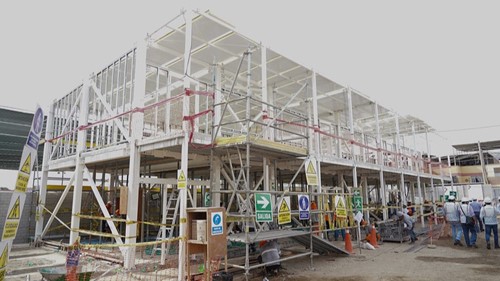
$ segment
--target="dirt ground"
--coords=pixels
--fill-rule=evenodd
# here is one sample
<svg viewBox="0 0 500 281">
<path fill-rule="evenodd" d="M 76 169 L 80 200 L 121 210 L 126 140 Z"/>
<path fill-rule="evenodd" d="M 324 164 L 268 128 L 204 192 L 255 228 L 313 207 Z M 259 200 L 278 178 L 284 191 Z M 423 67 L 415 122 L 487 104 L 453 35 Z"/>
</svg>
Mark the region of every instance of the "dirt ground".
<svg viewBox="0 0 500 281">
<path fill-rule="evenodd" d="M 432 280 L 500 280 L 500 249 L 486 249 L 486 244 L 483 232 L 478 234 L 477 249 L 458 246 L 454 246 L 450 237 L 432 241 L 435 248 L 428 248 L 430 240 L 420 236 L 416 243 L 412 245 L 407 242 L 402 244 L 388 242 L 384 243 L 376 250 L 363 250 L 359 254 L 359 249 L 355 249 L 355 254 L 348 257 L 332 256 L 320 256 L 314 257 L 313 268 L 310 267 L 310 259 L 301 259 L 288 261 L 283 264 L 284 269 L 277 275 L 268 277 L 269 280 L 281 280 L 302 281 L 306 280 L 345 281 L 363 281 L 382 280 L 387 281 Z M 252 280 L 262 280 L 263 276 L 252 278 Z"/>
</svg>

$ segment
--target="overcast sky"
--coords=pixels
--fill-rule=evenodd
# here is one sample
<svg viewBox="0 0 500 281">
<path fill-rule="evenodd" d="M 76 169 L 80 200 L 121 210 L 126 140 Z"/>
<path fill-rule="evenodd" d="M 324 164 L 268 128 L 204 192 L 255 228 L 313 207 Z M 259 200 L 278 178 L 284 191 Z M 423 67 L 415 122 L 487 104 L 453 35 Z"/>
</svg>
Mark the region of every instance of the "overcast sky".
<svg viewBox="0 0 500 281">
<path fill-rule="evenodd" d="M 378 1 L 128 1 L 0 1 L 0 43 L 1 105 L 33 111 L 38 102 L 46 109 L 49 102 L 66 94 L 92 72 L 96 72 L 130 49 L 136 41 L 177 15 L 182 8 L 209 9 L 216 15 L 234 25 L 239 32 L 304 65 L 344 85 L 349 85 L 402 115 L 410 114 L 422 119 L 438 131 L 439 138 L 432 137 L 431 152 L 440 155 L 452 153 L 445 145 L 500 139 L 500 121 L 498 117 L 500 80 L 500 1 Z"/>
</svg>

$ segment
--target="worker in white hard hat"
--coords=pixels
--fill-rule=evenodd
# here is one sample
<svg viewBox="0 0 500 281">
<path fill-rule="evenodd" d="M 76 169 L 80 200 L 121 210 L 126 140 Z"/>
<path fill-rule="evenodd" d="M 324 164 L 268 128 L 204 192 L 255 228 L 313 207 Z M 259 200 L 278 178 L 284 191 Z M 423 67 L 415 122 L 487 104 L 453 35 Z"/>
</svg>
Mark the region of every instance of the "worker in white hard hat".
<svg viewBox="0 0 500 281">
<path fill-rule="evenodd" d="M 477 220 L 476 229 L 476 231 L 482 232 L 484 231 L 484 227 L 482 222 L 480 219 L 480 212 L 482 205 L 480 202 L 478 202 L 477 198 L 472 198 L 472 202 L 469 203 L 469 206 L 471 206 L 474 212 L 476 220 Z"/>
<path fill-rule="evenodd" d="M 490 243 L 490 239 L 491 231 L 493 231 L 494 241 L 494 245 L 495 249 L 500 248 L 498 240 L 498 230 L 497 215 L 499 214 L 498 210 L 491 205 L 492 201 L 490 197 L 485 197 L 484 204 L 485 202 L 485 206 L 481 208 L 480 213 L 480 220 L 484 221 L 485 229 L 485 238 L 487 245 L 487 249 L 491 249 Z"/>
<path fill-rule="evenodd" d="M 455 196 L 452 195 L 448 197 L 448 202 L 445 203 L 443 207 L 445 217 L 445 221 L 450 224 L 452 232 L 452 238 L 454 241 L 454 245 L 463 246 L 461 242 L 462 234 L 462 227 L 460 221 L 460 215 L 458 210 L 458 206 L 455 201 Z"/>
<path fill-rule="evenodd" d="M 475 218 L 474 212 L 471 206 L 469 206 L 469 200 L 467 197 L 463 197 L 461 201 L 462 204 L 459 206 L 460 220 L 464 234 L 465 241 L 467 245 L 467 247 L 471 247 L 478 248 L 476 244 L 477 237 L 477 233 L 475 227 L 475 221 L 474 216 Z"/>
</svg>

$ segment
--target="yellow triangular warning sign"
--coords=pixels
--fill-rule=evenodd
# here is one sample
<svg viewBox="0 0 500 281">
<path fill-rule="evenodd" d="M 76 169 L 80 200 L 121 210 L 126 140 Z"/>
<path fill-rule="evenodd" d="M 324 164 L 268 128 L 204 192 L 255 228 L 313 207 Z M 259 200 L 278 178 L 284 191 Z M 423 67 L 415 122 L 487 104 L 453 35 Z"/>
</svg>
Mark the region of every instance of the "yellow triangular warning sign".
<svg viewBox="0 0 500 281">
<path fill-rule="evenodd" d="M 316 174 L 316 172 L 314 166 L 312 162 L 309 162 L 307 169 L 307 172 L 305 173 L 310 174 Z"/>
<path fill-rule="evenodd" d="M 12 208 L 9 212 L 7 219 L 19 219 L 20 217 L 20 198 L 18 197 L 14 204 Z"/>
<path fill-rule="evenodd" d="M 181 170 L 178 178 L 178 181 L 186 181 L 186 180 L 183 170 Z"/>
<path fill-rule="evenodd" d="M 31 173 L 31 153 L 29 153 L 21 168 L 21 171 L 26 173 L 29 174 Z"/>
<path fill-rule="evenodd" d="M 345 208 L 344 203 L 342 199 L 341 198 L 338 202 L 337 206 L 335 207 L 339 209 L 343 209 Z"/>
<path fill-rule="evenodd" d="M 0 268 L 6 267 L 5 266 L 7 262 L 7 257 L 8 245 L 5 245 L 4 251 L 3 252 L 1 256 L 0 257 Z"/>
<path fill-rule="evenodd" d="M 290 209 L 285 199 L 284 198 L 281 202 L 279 210 L 280 214 L 282 212 L 290 212 Z"/>
</svg>

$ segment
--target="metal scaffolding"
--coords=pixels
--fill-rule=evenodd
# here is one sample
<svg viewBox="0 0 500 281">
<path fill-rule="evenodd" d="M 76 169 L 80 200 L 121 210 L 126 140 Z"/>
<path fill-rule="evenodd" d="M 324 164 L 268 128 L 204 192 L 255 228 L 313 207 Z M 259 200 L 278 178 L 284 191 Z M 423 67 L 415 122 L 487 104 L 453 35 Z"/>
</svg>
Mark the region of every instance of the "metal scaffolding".
<svg viewBox="0 0 500 281">
<path fill-rule="evenodd" d="M 136 258 L 135 243 L 154 237 L 164 239 L 175 237 L 181 238 L 178 248 L 179 261 L 185 261 L 186 207 L 222 206 L 226 208 L 229 232 L 239 227 L 242 232 L 229 235 L 229 241 L 245 243 L 245 264 L 229 263 L 234 267 L 244 269 L 247 275 L 251 269 L 261 266 L 251 264 L 252 244 L 263 240 L 293 238 L 309 244 L 305 252 L 284 259 L 308 256 L 312 259 L 314 247 L 344 252 L 336 247 L 328 248 L 320 239 L 329 237 L 323 223 L 335 213 L 334 196 L 352 196 L 355 191 L 362 197 L 365 220 L 386 221 L 395 210 L 407 205 L 416 208 L 423 225 L 426 206 L 435 208 L 436 186 L 451 180 L 440 172 L 440 162 L 433 162 L 427 146 L 420 152 L 415 139 L 434 130 L 420 119 L 410 116 L 401 116 L 352 88 L 341 85 L 240 34 L 231 26 L 209 12 L 184 12 L 142 40 L 131 50 L 101 70 L 89 76 L 82 84 L 52 104 L 48 114 L 38 212 L 44 213 L 48 174 L 52 171 L 73 171 L 74 175 L 62 193 L 60 201 L 51 212 L 55 215 L 38 215 L 36 237 L 41 241 L 73 184 L 73 202 L 69 244 L 87 232 L 80 228 L 83 180 L 88 182 L 113 239 L 119 246 L 125 268 L 134 268 Z M 296 196 L 305 194 L 318 202 L 318 209 L 310 213 L 321 218 L 317 229 L 311 221 L 299 221 Z M 257 222 L 255 212 L 255 194 L 261 192 L 272 194 L 273 222 Z M 285 197 L 291 197 L 292 223 L 280 225 L 276 221 L 278 204 Z M 105 205 L 106 201 L 119 202 L 125 230 L 119 230 Z M 161 211 L 152 209 L 150 199 L 153 195 L 161 200 Z M 184 280 L 184 262 L 179 262 L 179 280 Z M 309 182 L 311 162 L 316 182 Z M 151 221 L 151 226 L 144 226 L 145 221 Z"/>
</svg>

